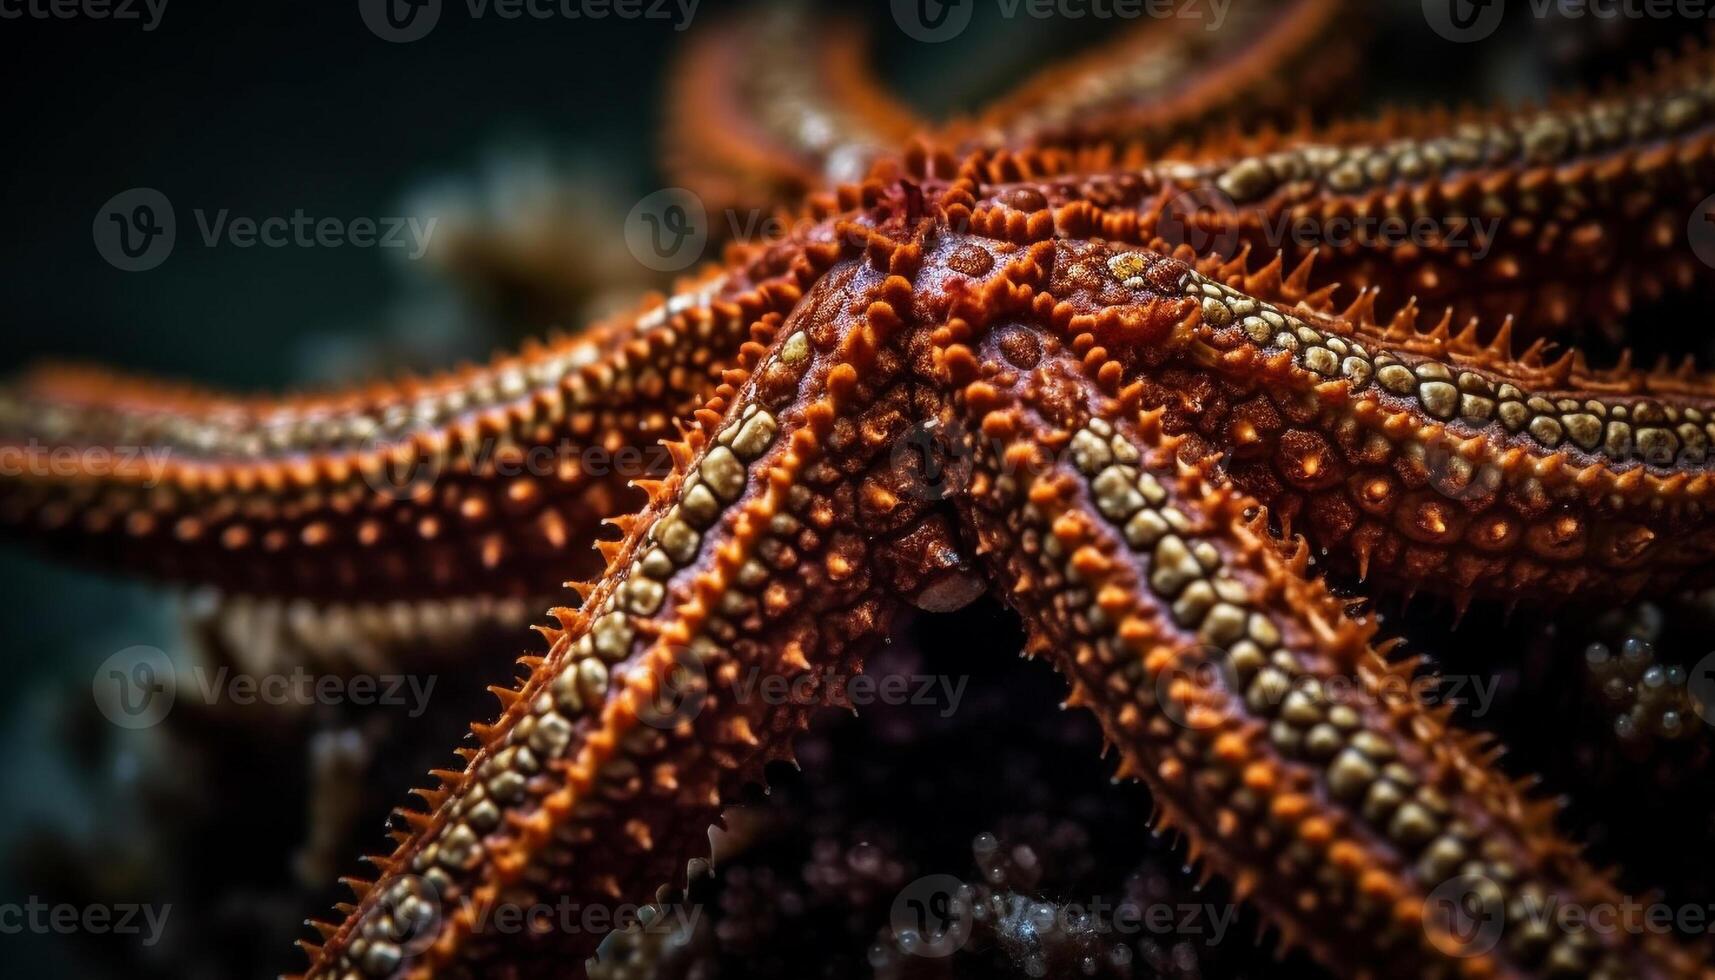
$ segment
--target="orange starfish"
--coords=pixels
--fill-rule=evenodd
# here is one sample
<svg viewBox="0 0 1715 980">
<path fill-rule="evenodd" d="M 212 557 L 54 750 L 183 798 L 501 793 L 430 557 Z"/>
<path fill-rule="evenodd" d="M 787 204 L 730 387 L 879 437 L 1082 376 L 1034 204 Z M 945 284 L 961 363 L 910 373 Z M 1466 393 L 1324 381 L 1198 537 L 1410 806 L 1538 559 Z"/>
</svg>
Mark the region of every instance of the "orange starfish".
<svg viewBox="0 0 1715 980">
<path fill-rule="evenodd" d="M 80 371 L 38 372 L 9 389 L 0 416 L 19 453 L 148 445 L 166 454 L 0 485 L 6 522 L 152 573 L 311 597 L 527 594 L 573 572 L 575 547 L 610 516 L 623 537 L 600 545 L 606 567 L 542 631 L 550 643 L 489 722 L 403 821 L 394 850 L 310 950 L 312 977 L 552 974 L 593 948 L 595 934 L 506 929 L 507 914 L 555 900 L 595 906 L 648 898 L 700 852 L 725 800 L 790 749 L 812 706 L 750 698 L 736 682 L 747 670 L 795 681 L 854 675 L 904 603 L 945 611 L 990 590 L 1010 604 L 1120 752 L 1120 775 L 1148 783 L 1164 820 L 1284 934 L 1337 972 L 1354 975 L 1709 976 L 1702 953 L 1656 931 L 1594 931 L 1530 916 L 1542 904 L 1615 909 L 1630 901 L 1444 711 L 1391 694 L 1415 670 L 1308 570 L 1309 545 L 1270 526 L 1282 517 L 1384 588 L 1542 602 L 1664 588 L 1715 557 L 1710 508 L 1715 385 L 1687 371 L 1591 370 L 1579 357 L 1510 352 L 1510 334 L 1619 313 L 1631 291 L 1687 286 L 1698 267 L 1663 223 L 1715 190 L 1715 93 L 1702 52 L 1667 62 L 1627 89 L 1529 112 L 1398 116 L 1367 125 L 1160 148 L 1236 105 L 1265 115 L 1289 107 L 1246 95 L 1308 57 L 1345 14 L 1336 4 L 1306 0 L 1239 21 L 1216 45 L 1152 31 L 871 166 L 865 179 L 813 195 L 784 240 L 732 247 L 725 262 L 616 322 L 454 376 L 282 402 L 225 398 Z M 733 132 L 772 132 L 777 85 L 734 95 L 706 134 L 686 134 L 726 187 L 787 193 L 815 185 L 839 139 L 734 157 Z M 1322 265 L 1264 253 L 1268 221 L 1286 212 L 1328 235 L 1334 217 L 1469 218 L 1472 204 L 1503 219 L 1487 244 L 1441 236 L 1402 251 L 1359 237 Z M 1377 316 L 1373 291 L 1336 311 L 1326 269 L 1360 286 L 1403 285 L 1485 308 L 1518 303 L 1520 321 L 1453 331 L 1450 317 Z M 837 137 L 894 139 L 890 112 L 834 58 L 830 82 L 797 90 Z M 641 453 L 670 438 L 642 506 L 624 504 L 627 473 L 592 474 L 584 452 Z M 1166 51 L 1188 67 L 1170 79 L 1137 69 Z M 1220 195 L 1231 207 L 1173 211 L 1181 194 Z M 1491 914 L 1475 934 L 1463 928 L 1471 899 Z M 737 79 L 717 55 L 692 70 Z M 1615 299 L 1601 310 L 1568 299 L 1594 292 Z M 556 465 L 517 467 L 545 447 Z"/>
</svg>

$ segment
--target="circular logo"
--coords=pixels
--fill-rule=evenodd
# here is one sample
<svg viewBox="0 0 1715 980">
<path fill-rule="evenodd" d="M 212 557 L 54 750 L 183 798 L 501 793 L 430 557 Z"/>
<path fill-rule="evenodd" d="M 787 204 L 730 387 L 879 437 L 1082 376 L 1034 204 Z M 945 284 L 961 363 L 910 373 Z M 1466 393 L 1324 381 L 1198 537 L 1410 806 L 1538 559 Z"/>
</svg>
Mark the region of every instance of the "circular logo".
<svg viewBox="0 0 1715 980">
<path fill-rule="evenodd" d="M 970 935 L 973 917 L 968 886 L 957 878 L 946 873 L 917 878 L 900 892 L 892 905 L 889 919 L 897 947 L 908 955 L 930 958 L 942 958 L 953 954 L 963 947 Z"/>
<path fill-rule="evenodd" d="M 1503 471 L 1498 467 L 1488 462 L 1474 463 L 1458 450 L 1459 440 L 1443 431 L 1424 442 L 1422 460 L 1427 481 L 1436 492 L 1449 499 L 1459 501 L 1491 500 L 1500 490 L 1503 480 Z"/>
<path fill-rule="evenodd" d="M 1223 664 L 1227 652 L 1212 646 L 1200 646 L 1186 651 L 1176 661 L 1156 677 L 1155 689 L 1160 710 L 1174 723 L 1191 730 L 1201 730 L 1217 726 L 1221 720 L 1220 712 L 1196 710 L 1200 706 L 1206 704 L 1215 696 L 1224 696 L 1232 690 Z"/>
<path fill-rule="evenodd" d="M 685 188 L 672 187 L 657 191 L 640 200 L 629 213 L 625 227 L 626 243 L 634 257 L 645 266 L 659 272 L 673 272 L 685 269 L 699 261 L 707 244 L 709 225 L 706 210 L 700 198 Z"/>
<path fill-rule="evenodd" d="M 1690 670 L 1686 678 L 1686 687 L 1694 702 L 1696 713 L 1708 724 L 1715 725 L 1715 652 L 1711 652 L 1699 660 Z"/>
<path fill-rule="evenodd" d="M 92 681 L 92 691 L 97 707 L 110 722 L 122 728 L 141 729 L 153 727 L 165 719 L 176 700 L 176 673 L 170 658 L 159 648 L 140 645 L 126 648 L 111 655 L 98 667 Z"/>
<path fill-rule="evenodd" d="M 1498 944 L 1505 927 L 1505 902 L 1501 889 L 1492 879 L 1480 874 L 1465 874 L 1445 881 L 1431 892 L 1424 905 L 1423 917 L 1425 930 L 1432 943 L 1447 956 L 1465 958 L 1486 954 Z"/>
<path fill-rule="evenodd" d="M 447 462 L 448 444 L 444 435 L 426 418 L 410 415 L 392 415 L 377 419 L 368 416 L 353 424 L 360 439 L 356 454 L 359 458 L 358 469 L 365 484 L 375 493 L 393 500 L 416 499 L 428 491 L 441 476 Z"/>
<path fill-rule="evenodd" d="M 1422 7 L 1425 18 L 1431 29 L 1446 40 L 1461 43 L 1480 41 L 1492 35 L 1498 27 L 1504 13 L 1504 0 L 1422 0 Z"/>
<path fill-rule="evenodd" d="M 637 718 L 645 724 L 661 730 L 671 730 L 698 718 L 708 697 L 708 674 L 699 657 L 687 647 L 670 646 L 672 664 L 655 685 L 651 696 L 637 705 Z"/>
<path fill-rule="evenodd" d="M 958 421 L 933 420 L 915 425 L 893 443 L 890 464 L 899 488 L 914 499 L 930 501 L 945 500 L 967 487 L 974 468 L 974 444 L 968 432 Z"/>
<path fill-rule="evenodd" d="M 378 909 L 385 911 L 383 937 L 398 948 L 402 961 L 427 951 L 438 937 L 442 919 L 440 896 L 434 885 L 423 877 L 406 873 L 387 883 Z"/>
<path fill-rule="evenodd" d="M 1169 250 L 1185 244 L 1199 255 L 1212 254 L 1233 255 L 1238 247 L 1238 208 L 1229 196 L 1214 186 L 1199 186 L 1178 193 L 1165 202 L 1156 218 L 1154 233 L 1166 243 Z"/>
<path fill-rule="evenodd" d="M 115 268 L 129 272 L 147 271 L 161 265 L 172 252 L 176 236 L 176 220 L 172 206 L 164 194 L 152 188 L 134 188 L 113 196 L 98 210 L 92 229 L 95 247 L 104 259 Z"/>
<path fill-rule="evenodd" d="M 1687 227 L 1688 239 L 1694 253 L 1703 263 L 1711 267 L 1715 267 L 1715 194 L 1702 200 L 1695 208 Z"/>
<path fill-rule="evenodd" d="M 906 35 L 918 41 L 928 43 L 940 43 L 959 36 L 970 23 L 975 4 L 973 0 L 891 0 L 891 10 L 896 24 Z"/>
<path fill-rule="evenodd" d="M 358 0 L 360 15 L 371 32 L 380 39 L 393 43 L 406 43 L 418 40 L 428 35 L 437 24 L 441 13 L 442 0 Z"/>
</svg>

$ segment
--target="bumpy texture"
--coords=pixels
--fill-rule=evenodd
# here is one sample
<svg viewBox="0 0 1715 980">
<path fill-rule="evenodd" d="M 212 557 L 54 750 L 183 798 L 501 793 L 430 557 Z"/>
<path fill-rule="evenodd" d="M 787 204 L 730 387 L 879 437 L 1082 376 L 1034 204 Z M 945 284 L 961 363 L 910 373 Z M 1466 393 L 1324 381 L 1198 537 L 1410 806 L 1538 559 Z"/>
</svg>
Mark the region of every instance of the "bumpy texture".
<svg viewBox="0 0 1715 980">
<path fill-rule="evenodd" d="M 1538 604 L 1663 589 L 1710 566 L 1715 384 L 1689 370 L 1592 369 L 1579 356 L 1511 351 L 1511 332 L 1562 326 L 1551 297 L 1637 261 L 1676 271 L 1653 286 L 1691 285 L 1687 243 L 1658 231 L 1659 217 L 1711 193 L 1708 83 L 1685 79 L 1693 54 L 1620 96 L 1470 124 L 1437 116 L 1375 123 L 1404 142 L 1367 142 L 1356 127 L 1274 138 L 1268 157 L 1129 165 L 1146 151 L 1091 141 L 1134 132 L 1156 103 L 1197 122 L 1199 102 L 1125 76 L 1073 106 L 1098 132 L 1064 131 L 1031 105 L 997 108 L 998 148 L 923 141 L 879 158 L 865 179 L 813 196 L 783 241 L 732 246 L 723 265 L 615 324 L 445 379 L 277 403 L 240 401 L 63 369 L 25 377 L 0 401 L 0 431 L 29 448 L 156 446 L 164 468 L 64 473 L 0 483 L 0 518 L 47 539 L 173 577 L 309 599 L 535 595 L 576 568 L 570 549 L 610 516 L 621 538 L 600 544 L 606 567 L 541 630 L 547 642 L 460 756 L 398 821 L 395 848 L 309 948 L 311 977 L 550 975 L 594 951 L 599 931 L 516 928 L 516 911 L 562 900 L 579 907 L 648 900 L 704 851 L 708 827 L 769 760 L 789 758 L 829 675 L 854 675 L 903 607 L 955 609 L 986 587 L 1012 607 L 1120 754 L 1119 775 L 1147 783 L 1163 821 L 1292 943 L 1344 975 L 1669 977 L 1710 975 L 1700 950 L 1657 931 L 1587 931 L 1528 914 L 1544 905 L 1619 906 L 1631 899 L 1554 823 L 1553 810 L 1497 767 L 1489 744 L 1452 726 L 1448 710 L 1396 695 L 1418 667 L 1310 571 L 1312 547 L 1390 590 Z M 1487 304 L 1490 272 L 1532 295 L 1520 323 L 1462 327 L 1408 304 L 1384 317 L 1369 289 L 1341 309 L 1312 263 L 1261 253 L 1243 234 L 1174 242 L 1142 200 L 1186 183 L 1213 187 L 1249 216 L 1294 208 L 1323 216 L 1351 202 L 1477 203 L 1536 249 L 1528 271 L 1507 255 L 1391 258 L 1391 276 L 1465 283 Z M 1236 22 L 1263 36 L 1225 51 L 1239 82 L 1305 60 L 1335 7 L 1309 2 Z M 641 452 L 670 437 L 641 508 L 622 508 L 623 475 L 592 479 L 579 465 L 507 477 L 508 455 L 559 444 Z M 815 106 L 779 106 L 768 81 L 727 107 L 778 140 Z M 1500 940 L 1478 948 L 1437 897 L 1452 883 L 1499 912 Z M 808 680 L 815 697 L 778 704 L 746 694 L 744 676 Z M 1370 242 L 1334 265 L 1367 286 L 1386 248 Z M 767 154 L 727 165 L 757 185 L 782 185 Z M 1110 53 L 1069 76 L 1110 78 Z M 785 149 L 823 166 L 824 143 Z"/>
</svg>

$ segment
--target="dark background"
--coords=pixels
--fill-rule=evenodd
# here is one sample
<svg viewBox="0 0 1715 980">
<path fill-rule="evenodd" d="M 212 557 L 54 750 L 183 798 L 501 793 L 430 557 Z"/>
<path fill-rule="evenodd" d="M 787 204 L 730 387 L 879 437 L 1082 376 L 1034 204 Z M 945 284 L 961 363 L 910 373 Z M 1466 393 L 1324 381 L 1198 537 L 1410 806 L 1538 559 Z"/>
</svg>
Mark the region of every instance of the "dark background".
<svg viewBox="0 0 1715 980">
<path fill-rule="evenodd" d="M 428 268 L 388 249 L 202 246 L 191 210 L 228 208 L 235 215 L 391 216 L 411 213 L 425 201 L 490 194 L 522 166 L 569 174 L 592 204 L 576 217 L 616 249 L 630 204 L 664 184 L 653 164 L 666 63 L 683 37 L 664 21 L 471 19 L 462 0 L 449 0 L 433 34 L 412 44 L 383 43 L 364 27 L 355 0 L 226 3 L 171 0 L 156 31 L 132 22 L 0 19 L 0 187 L 5 187 L 0 252 L 0 370 L 48 357 L 109 362 L 135 370 L 239 389 L 270 389 L 380 375 L 403 363 L 430 365 L 476 357 L 553 324 L 504 322 L 467 302 Z M 98 769 L 65 760 L 59 722 L 68 700 L 87 699 L 90 673 L 107 654 L 136 643 L 171 648 L 176 636 L 162 591 L 60 567 L 10 550 L 1 551 L 0 728 L 8 764 L 0 772 L 0 836 L 46 825 L 73 836 L 125 817 L 115 802 L 128 777 L 123 732 Z M 1679 33 L 1685 26 L 1537 22 L 1513 10 L 1499 35 L 1478 45 L 1452 45 L 1428 31 L 1415 1 L 1378 6 L 1369 51 L 1374 82 L 1353 94 L 1360 108 L 1389 99 L 1528 98 L 1601 69 L 1613 50 L 1636 50 L 1638 33 Z M 954 42 L 931 46 L 909 40 L 892 25 L 885 4 L 846 5 L 872 31 L 884 75 L 931 114 L 972 107 L 1054 53 L 1068 53 L 1114 30 L 1098 22 L 1006 22 L 980 1 L 973 28 Z M 103 201 L 140 185 L 162 190 L 178 209 L 178 247 L 163 266 L 140 274 L 118 271 L 96 254 L 90 226 Z M 74 963 L 61 937 L 0 936 L 0 974 Z M 692 30 L 732 6 L 703 0 Z M 25 894 L 0 868 L 0 902 Z"/>
</svg>

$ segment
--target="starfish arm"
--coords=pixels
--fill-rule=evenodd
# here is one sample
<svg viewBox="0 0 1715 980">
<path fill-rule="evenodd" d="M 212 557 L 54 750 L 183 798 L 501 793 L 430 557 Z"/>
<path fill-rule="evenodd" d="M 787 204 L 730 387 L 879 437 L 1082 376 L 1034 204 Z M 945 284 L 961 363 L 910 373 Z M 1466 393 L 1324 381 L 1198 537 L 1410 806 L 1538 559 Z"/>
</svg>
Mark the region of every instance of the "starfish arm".
<svg viewBox="0 0 1715 980">
<path fill-rule="evenodd" d="M 1223 125 L 1248 125 L 1263 121 L 1288 121 L 1339 94 L 1342 85 L 1356 69 L 1357 49 L 1353 6 L 1340 0 L 1294 0 L 1280 4 L 1239 2 L 1219 19 L 1208 4 L 1192 1 L 1160 17 L 1148 17 L 1115 40 L 1090 53 L 1040 71 L 980 112 L 974 128 L 988 140 L 1014 147 L 1030 145 L 1085 146 L 1106 141 L 1137 141 L 1141 147 L 1159 149 L 1174 140 L 1207 132 L 1218 118 Z"/>
<path fill-rule="evenodd" d="M 1619 94 L 1486 117 L 1430 116 L 1431 122 L 1374 126 L 1385 135 L 1359 140 L 1349 132 L 1307 133 L 1203 162 L 1163 161 L 1128 170 L 1104 169 L 1066 153 L 1000 154 L 978 169 L 987 186 L 972 204 L 974 229 L 1002 229 L 1014 211 L 1047 210 L 1068 234 L 1234 255 L 1246 247 L 1263 256 L 1283 253 L 1289 267 L 1315 254 L 1320 282 L 1335 282 L 1451 310 L 1455 318 L 1518 316 L 1518 330 L 1541 335 L 1579 322 L 1611 322 L 1640 298 L 1688 288 L 1708 278 L 1686 227 L 1715 188 L 1715 90 L 1707 80 L 1715 50 L 1705 47 Z"/>
<path fill-rule="evenodd" d="M 788 271 L 739 284 L 717 275 L 583 334 L 445 376 L 280 400 L 232 397 L 126 378 L 91 369 L 42 369 L 0 392 L 0 523 L 76 555 L 176 580 L 217 583 L 228 591 L 338 599 L 360 590 L 372 600 L 472 594 L 532 596 L 552 591 L 579 569 L 563 556 L 593 539 L 601 519 L 629 505 L 629 479 L 665 473 L 671 464 L 657 443 L 714 385 L 713 377 L 744 342 L 746 325 L 796 278 Z"/>
<path fill-rule="evenodd" d="M 850 23 L 814 23 L 805 3 L 787 3 L 733 17 L 693 36 L 670 81 L 665 149 L 667 171 L 679 183 L 699 195 L 710 215 L 732 209 L 789 203 L 814 189 L 861 178 L 873 159 L 924 126 L 870 73 L 865 33 Z"/>
<path fill-rule="evenodd" d="M 517 598 L 480 593 L 388 602 L 356 600 L 319 602 L 307 599 L 222 593 L 210 589 L 193 591 L 179 607 L 179 624 L 198 661 L 216 666 L 227 665 L 258 676 L 301 666 L 316 673 L 339 676 L 396 672 L 424 663 L 463 667 L 471 651 L 483 647 L 487 638 L 517 636 L 541 610 L 555 606 L 559 596 Z"/>
<path fill-rule="evenodd" d="M 1306 553 L 1287 555 L 1269 533 L 1255 501 L 1215 485 L 1213 466 L 1184 464 L 1156 413 L 1137 413 L 1119 393 L 1093 319 L 1058 328 L 1035 321 L 1026 307 L 949 334 L 948 361 L 970 376 L 958 400 L 975 442 L 975 469 L 962 505 L 980 555 L 1030 629 L 1032 650 L 1051 653 L 1072 684 L 1071 703 L 1091 707 L 1121 754 L 1121 774 L 1148 781 L 1165 823 L 1189 833 L 1193 858 L 1230 877 L 1285 935 L 1341 973 L 1518 977 L 1556 969 L 1603 977 L 1693 976 L 1698 962 L 1670 939 L 1643 930 L 1599 935 L 1528 918 L 1528 910 L 1561 905 L 1615 909 L 1627 902 L 1552 826 L 1552 805 L 1531 803 L 1496 767 L 1480 741 L 1451 729 L 1445 709 L 1429 709 L 1409 694 L 1412 665 L 1390 663 L 1374 643 L 1374 626 L 1357 622 L 1323 586 L 1306 578 Z M 1481 904 L 1483 929 L 1457 933 L 1440 900 L 1448 885 Z"/>
<path fill-rule="evenodd" d="M 1182 362 L 1164 367 L 1158 377 L 1164 388 L 1197 391 L 1196 426 L 1208 447 L 1232 450 L 1228 471 L 1242 487 L 1298 518 L 1319 544 L 1353 554 L 1361 570 L 1396 582 L 1467 597 L 1482 593 L 1548 599 L 1669 584 L 1715 560 L 1715 535 L 1707 516 L 1715 490 L 1715 462 L 1706 450 L 1715 432 L 1715 380 L 1683 372 L 1585 371 L 1571 356 L 1552 364 L 1511 358 L 1441 327 L 1421 334 L 1405 319 L 1388 332 L 1368 320 L 1362 305 L 1339 315 L 1274 307 L 1243 291 L 1244 275 L 1220 281 L 1187 270 L 1177 285 L 1178 295 L 1197 303 L 1196 323 L 1183 336 Z"/>
<path fill-rule="evenodd" d="M 1372 294 L 1336 317 L 1324 292 L 1305 296 L 1297 274 L 1290 289 L 1306 302 L 1290 308 L 1259 299 L 1289 291 L 1277 261 L 1248 276 L 1243 261 L 1211 257 L 1199 264 L 1205 274 L 1146 250 L 1121 254 L 1080 238 L 1120 239 L 1090 225 L 1083 211 L 1029 210 L 1032 200 L 983 209 L 982 170 L 968 165 L 943 198 L 951 222 L 1036 257 L 1019 274 L 1039 288 L 1053 275 L 1067 315 L 1096 315 L 1144 286 L 1196 302 L 1198 316 L 1147 341 L 1120 334 L 1106 348 L 1159 371 L 1133 378 L 1139 398 L 1172 406 L 1174 429 L 1199 432 L 1202 450 L 1232 452 L 1233 476 L 1243 488 L 1290 518 L 1303 517 L 1318 543 L 1352 554 L 1360 571 L 1464 599 L 1486 592 L 1552 600 L 1614 587 L 1628 592 L 1709 564 L 1715 545 L 1706 515 L 1715 480 L 1708 449 L 1715 417 L 1715 382 L 1683 371 L 1588 371 L 1575 357 L 1544 364 L 1536 347 L 1523 358 L 1510 357 L 1505 336 L 1479 345 L 1476 328 L 1454 337 L 1444 325 L 1419 333 L 1413 307 L 1385 326 L 1372 322 Z"/>
<path fill-rule="evenodd" d="M 521 907 L 611 905 L 626 898 L 647 899 L 700 849 L 725 795 L 758 776 L 766 759 L 784 757 L 817 699 L 768 697 L 768 679 L 822 681 L 858 670 L 864 648 L 880 639 L 895 602 L 872 568 L 880 540 L 924 512 L 886 491 L 886 451 L 909 424 L 915 406 L 900 352 L 891 348 L 909 300 L 908 282 L 852 258 L 837 263 L 788 318 L 774 312 L 758 321 L 741 363 L 699 416 L 699 427 L 675 448 L 676 468 L 640 515 L 621 522 L 626 538 L 610 547 L 611 563 L 578 610 L 558 610 L 561 628 L 546 630 L 552 647 L 514 691 L 500 692 L 506 708 L 496 723 L 478 726 L 464 771 L 442 773 L 428 813 L 403 815 L 410 828 L 340 926 L 325 926 L 326 944 L 312 950 L 311 976 L 380 975 L 430 976 L 457 965 L 531 961 L 533 949 L 561 957 L 589 952 L 598 936 L 587 931 L 527 937 L 505 935 L 504 916 Z M 393 934 L 404 920 L 424 923 L 406 943 Z"/>
</svg>

